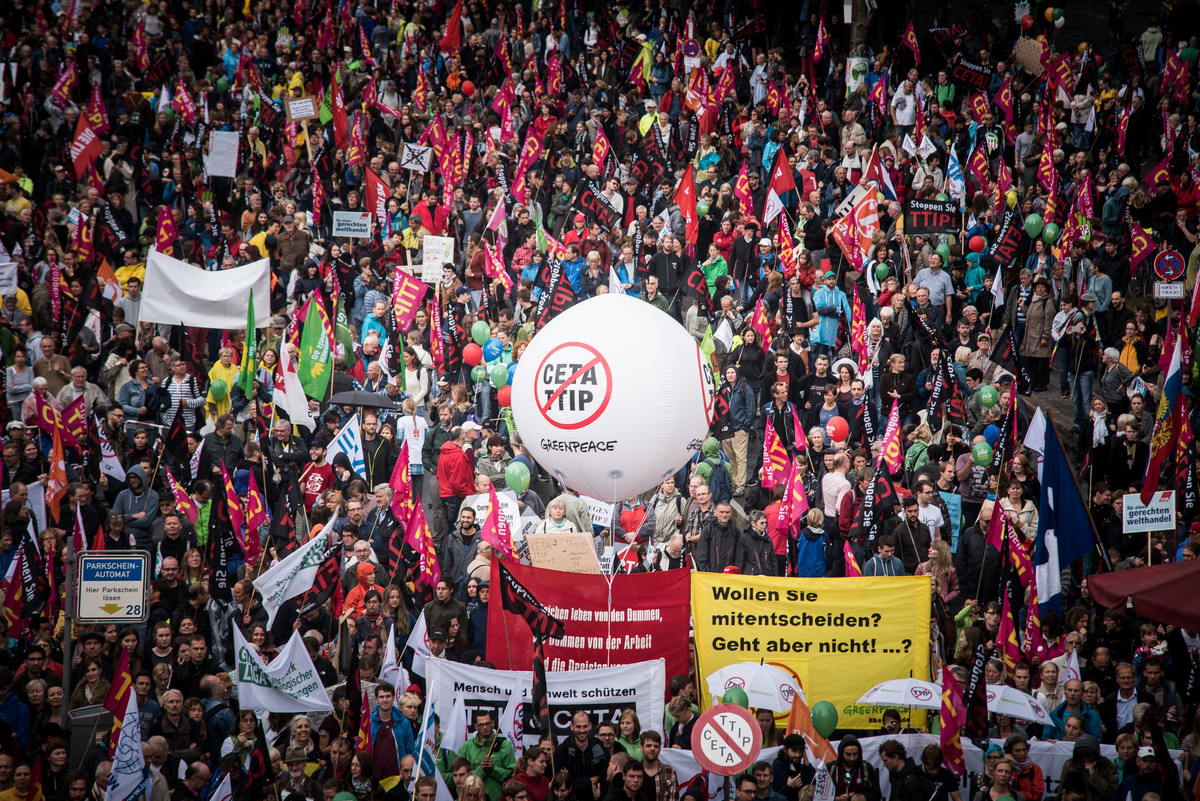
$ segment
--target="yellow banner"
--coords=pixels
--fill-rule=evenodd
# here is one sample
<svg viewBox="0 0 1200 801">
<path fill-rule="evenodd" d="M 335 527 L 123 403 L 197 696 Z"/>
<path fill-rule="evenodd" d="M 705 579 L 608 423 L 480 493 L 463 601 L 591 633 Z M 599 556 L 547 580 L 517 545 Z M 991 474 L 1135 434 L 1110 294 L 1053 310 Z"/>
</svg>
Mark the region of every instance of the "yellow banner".
<svg viewBox="0 0 1200 801">
<path fill-rule="evenodd" d="M 809 706 L 824 699 L 838 708 L 840 728 L 872 729 L 880 725 L 883 708 L 855 703 L 871 687 L 886 680 L 913 677 L 928 680 L 931 585 L 928 577 L 847 578 L 770 578 L 695 572 L 691 580 L 692 608 L 702 704 L 707 706 L 711 700 L 704 679 L 721 668 L 740 662 L 765 662 L 786 669 L 799 680 Z M 914 709 L 913 724 L 920 725 L 924 715 Z"/>
</svg>

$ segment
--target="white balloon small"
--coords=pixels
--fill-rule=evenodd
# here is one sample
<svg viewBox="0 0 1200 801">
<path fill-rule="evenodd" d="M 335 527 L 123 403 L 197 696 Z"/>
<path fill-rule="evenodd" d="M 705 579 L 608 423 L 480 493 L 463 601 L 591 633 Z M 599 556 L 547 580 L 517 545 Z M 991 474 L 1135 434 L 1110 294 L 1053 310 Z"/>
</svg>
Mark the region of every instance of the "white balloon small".
<svg viewBox="0 0 1200 801">
<path fill-rule="evenodd" d="M 675 472 L 699 450 L 713 418 L 714 382 L 712 368 L 693 338 L 673 318 L 642 300 L 624 295 L 608 294 L 589 299 L 564 311 L 537 333 L 521 356 L 512 384 L 512 408 L 517 431 L 537 462 L 571 489 L 604 501 L 624 500 L 653 488 Z"/>
</svg>

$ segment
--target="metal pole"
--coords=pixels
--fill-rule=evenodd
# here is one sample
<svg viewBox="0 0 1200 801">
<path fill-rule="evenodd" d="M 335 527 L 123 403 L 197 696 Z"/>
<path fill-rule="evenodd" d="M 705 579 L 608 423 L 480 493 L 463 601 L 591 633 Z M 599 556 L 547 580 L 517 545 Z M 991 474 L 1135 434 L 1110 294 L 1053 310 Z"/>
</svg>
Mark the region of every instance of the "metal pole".
<svg viewBox="0 0 1200 801">
<path fill-rule="evenodd" d="M 67 537 L 66 541 L 65 580 L 66 587 L 65 600 L 62 649 L 64 655 L 62 683 L 63 687 L 63 698 L 60 716 L 63 724 L 69 731 L 70 727 L 70 720 L 68 715 L 71 690 L 72 656 L 71 648 L 72 632 L 72 616 L 75 610 L 76 593 L 75 582 L 75 554 L 73 548 L 73 538 Z"/>
</svg>

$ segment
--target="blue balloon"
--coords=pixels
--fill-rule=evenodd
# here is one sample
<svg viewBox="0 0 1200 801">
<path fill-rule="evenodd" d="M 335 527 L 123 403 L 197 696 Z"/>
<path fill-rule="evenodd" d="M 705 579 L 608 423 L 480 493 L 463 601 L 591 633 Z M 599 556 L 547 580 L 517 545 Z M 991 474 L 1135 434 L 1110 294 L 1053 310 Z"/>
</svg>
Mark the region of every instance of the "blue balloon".
<svg viewBox="0 0 1200 801">
<path fill-rule="evenodd" d="M 508 384 L 511 385 L 516 371 L 517 366 L 517 362 L 511 362 L 508 366 Z"/>
<path fill-rule="evenodd" d="M 486 361 L 490 362 L 500 358 L 503 354 L 503 345 L 498 338 L 490 338 L 483 344 L 483 354 Z"/>
</svg>

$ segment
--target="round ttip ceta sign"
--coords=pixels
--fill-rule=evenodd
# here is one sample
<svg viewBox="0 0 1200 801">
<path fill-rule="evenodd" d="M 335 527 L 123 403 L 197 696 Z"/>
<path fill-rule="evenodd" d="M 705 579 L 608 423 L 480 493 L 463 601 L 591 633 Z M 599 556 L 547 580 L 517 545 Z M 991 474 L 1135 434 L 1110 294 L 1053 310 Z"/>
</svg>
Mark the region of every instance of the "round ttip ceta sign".
<svg viewBox="0 0 1200 801">
<path fill-rule="evenodd" d="M 695 725 L 692 741 L 694 746 L 693 756 L 703 768 L 718 775 L 732 776 L 749 769 L 757 758 L 761 749 L 762 733 L 755 719 L 747 709 L 734 704 L 722 703 L 714 706 L 701 714 Z"/>
</svg>

